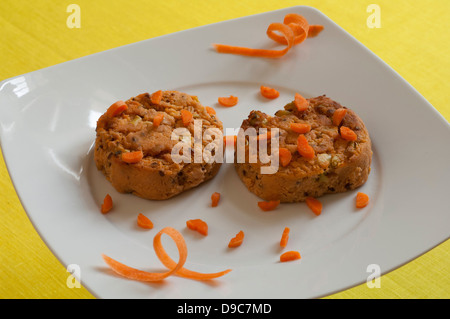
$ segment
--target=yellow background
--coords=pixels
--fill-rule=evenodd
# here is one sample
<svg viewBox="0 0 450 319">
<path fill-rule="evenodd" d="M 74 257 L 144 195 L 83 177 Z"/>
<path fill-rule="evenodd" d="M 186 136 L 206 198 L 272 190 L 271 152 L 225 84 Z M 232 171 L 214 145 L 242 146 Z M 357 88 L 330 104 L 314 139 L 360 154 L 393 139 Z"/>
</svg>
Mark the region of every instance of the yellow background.
<svg viewBox="0 0 450 319">
<path fill-rule="evenodd" d="M 450 49 L 450 0 L 317 0 L 305 1 L 269 0 L 108 0 L 73 0 L 69 1 L 53 0 L 1 0 L 0 5 L 0 81 L 5 79 L 108 49 L 190 28 L 230 19 L 298 5 L 307 5 L 317 8 L 360 41 L 392 67 L 424 96 L 448 121 L 450 117 L 449 89 L 450 69 L 449 61 Z M 94 298 L 85 288 L 67 288 L 66 281 L 69 274 L 42 241 L 30 222 L 15 192 L 3 160 L 0 155 L 0 298 Z M 450 244 L 448 240 L 424 255 L 381 277 L 381 288 L 369 288 L 364 284 L 332 295 L 327 298 L 450 298 L 449 254 Z M 66 7 L 72 3 L 78 4 L 81 9 L 81 29 L 69 29 L 66 24 L 67 16 Z M 371 29 L 367 27 L 366 20 L 370 14 L 366 10 L 370 3 L 379 4 L 381 11 L 381 28 Z"/>
</svg>

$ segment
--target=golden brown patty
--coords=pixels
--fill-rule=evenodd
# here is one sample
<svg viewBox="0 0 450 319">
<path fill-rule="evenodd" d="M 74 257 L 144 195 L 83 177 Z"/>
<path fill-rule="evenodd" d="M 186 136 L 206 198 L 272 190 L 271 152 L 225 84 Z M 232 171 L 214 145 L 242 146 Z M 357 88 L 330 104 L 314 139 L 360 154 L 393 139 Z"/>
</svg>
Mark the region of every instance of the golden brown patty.
<svg viewBox="0 0 450 319">
<path fill-rule="evenodd" d="M 292 156 L 290 163 L 284 167 L 280 165 L 277 172 L 273 174 L 261 174 L 261 167 L 269 164 L 262 164 L 259 160 L 255 163 L 235 161 L 235 168 L 240 178 L 249 190 L 264 200 L 279 200 L 283 202 L 296 202 L 303 201 L 308 197 L 318 197 L 328 193 L 334 193 L 343 192 L 354 189 L 364 184 L 369 176 L 372 154 L 370 136 L 362 120 L 351 110 L 325 96 L 320 96 L 309 99 L 308 109 L 304 111 L 298 111 L 293 101 L 273 116 L 269 116 L 259 111 L 252 111 L 248 117 L 242 124 L 241 129 L 255 128 L 258 132 L 258 128 L 279 128 L 279 147 L 288 149 Z M 291 123 L 306 123 L 311 126 L 311 130 L 304 134 L 309 144 L 314 150 L 315 154 L 312 159 L 308 159 L 299 154 L 297 144 L 299 133 L 294 132 L 291 128 Z M 355 141 L 346 140 L 339 133 L 344 126 L 349 128 L 355 132 L 357 137 Z M 333 115 L 340 107 L 347 110 L 342 122 L 338 125 L 333 125 Z M 247 142 L 246 149 L 247 154 L 249 146 Z"/>
<path fill-rule="evenodd" d="M 152 103 L 151 95 L 147 93 L 141 94 L 126 101 L 127 109 L 118 115 L 112 116 L 107 112 L 100 117 L 97 123 L 94 158 L 97 168 L 101 170 L 117 191 L 125 193 L 131 193 L 144 198 L 158 200 L 167 199 L 196 186 L 214 177 L 220 168 L 221 162 L 207 163 L 203 160 L 196 162 L 192 154 L 191 163 L 180 162 L 176 163 L 172 158 L 171 153 L 173 148 L 179 141 L 172 139 L 172 132 L 178 128 L 186 128 L 194 137 L 194 120 L 202 120 L 202 133 L 209 128 L 215 128 L 223 132 L 222 124 L 215 115 L 209 115 L 196 97 L 176 91 L 163 91 L 160 102 Z M 130 164 L 123 160 L 122 154 L 136 151 L 142 151 L 143 157 L 139 162 Z M 183 124 L 181 110 L 188 110 L 192 115 L 192 119 L 187 125 Z M 156 114 L 163 114 L 164 118 L 159 127 L 153 123 Z M 203 141 L 202 148 L 209 142 Z M 193 145 L 193 137 L 192 141 L 188 141 L 189 145 Z"/>
</svg>

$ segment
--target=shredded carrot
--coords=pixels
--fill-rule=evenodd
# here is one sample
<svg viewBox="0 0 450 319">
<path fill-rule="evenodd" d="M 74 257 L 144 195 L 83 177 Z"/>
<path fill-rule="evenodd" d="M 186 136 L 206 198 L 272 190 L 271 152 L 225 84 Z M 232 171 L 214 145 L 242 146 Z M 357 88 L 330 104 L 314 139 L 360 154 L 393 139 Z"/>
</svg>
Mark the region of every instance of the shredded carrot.
<svg viewBox="0 0 450 319">
<path fill-rule="evenodd" d="M 311 125 L 306 123 L 291 123 L 290 126 L 291 130 L 297 133 L 303 134 L 308 133 L 311 129 Z"/>
<path fill-rule="evenodd" d="M 127 152 L 122 153 L 122 161 L 126 163 L 132 164 L 137 163 L 141 161 L 143 157 L 143 153 L 140 149 L 139 151 Z"/>
<path fill-rule="evenodd" d="M 139 227 L 146 229 L 152 229 L 153 227 L 154 226 L 152 221 L 146 216 L 141 213 L 139 213 L 137 219 L 137 223 Z"/>
<path fill-rule="evenodd" d="M 161 102 L 162 98 L 162 93 L 164 93 L 160 90 L 157 91 L 151 94 L 151 100 L 152 104 L 159 104 Z"/>
<path fill-rule="evenodd" d="M 207 113 L 211 115 L 215 115 L 216 113 L 215 109 L 211 107 L 207 106 L 205 108 Z"/>
<path fill-rule="evenodd" d="M 264 211 L 269 211 L 273 210 L 280 204 L 280 200 L 273 200 L 271 201 L 262 201 L 258 202 L 258 206 Z"/>
<path fill-rule="evenodd" d="M 163 120 L 164 118 L 164 113 L 159 113 L 154 117 L 153 122 L 154 128 L 160 127 L 159 126 Z"/>
<path fill-rule="evenodd" d="M 315 152 L 312 146 L 310 146 L 308 141 L 305 136 L 306 135 L 300 134 L 297 140 L 297 149 L 300 155 L 305 158 L 308 159 L 313 159 L 315 156 Z"/>
<path fill-rule="evenodd" d="M 183 109 L 180 111 L 181 115 L 182 122 L 184 126 L 188 126 L 192 120 L 193 118 L 193 116 L 191 112 L 187 110 Z"/>
<path fill-rule="evenodd" d="M 299 252 L 297 251 L 288 251 L 284 253 L 280 256 L 280 262 L 286 262 L 301 259 L 301 256 Z"/>
<path fill-rule="evenodd" d="M 308 38 L 315 37 L 324 29 L 324 26 L 322 25 L 310 25 L 308 31 Z"/>
<path fill-rule="evenodd" d="M 306 197 L 306 203 L 307 205 L 316 216 L 317 214 L 317 216 L 321 214 L 323 206 L 321 202 L 317 199 L 312 197 L 308 197 L 307 199 Z"/>
<path fill-rule="evenodd" d="M 279 97 L 280 94 L 279 91 L 273 88 L 265 86 L 261 86 L 260 89 L 261 95 L 266 98 L 270 99 L 274 99 Z"/>
<path fill-rule="evenodd" d="M 240 246 L 243 242 L 245 234 L 242 230 L 238 232 L 235 237 L 232 238 L 229 242 L 228 247 L 230 248 L 234 248 Z"/>
<path fill-rule="evenodd" d="M 283 231 L 280 242 L 280 246 L 282 247 L 286 247 L 288 242 L 289 237 L 290 229 L 289 227 L 285 227 L 285 229 Z"/>
<path fill-rule="evenodd" d="M 292 155 L 290 151 L 286 148 L 279 148 L 280 164 L 284 167 L 288 166 L 291 161 L 292 157 Z"/>
<path fill-rule="evenodd" d="M 215 192 L 211 195 L 212 207 L 217 207 L 220 200 L 220 193 L 216 192 Z"/>
<path fill-rule="evenodd" d="M 356 196 L 356 207 L 358 208 L 362 208 L 368 205 L 369 201 L 369 196 L 367 194 L 360 192 L 358 192 Z"/>
<path fill-rule="evenodd" d="M 108 193 L 105 197 L 101 206 L 101 213 L 104 214 L 108 213 L 112 208 L 113 206 L 113 202 L 111 197 Z"/>
<path fill-rule="evenodd" d="M 108 116 L 112 117 L 116 116 L 120 114 L 128 108 L 127 104 L 123 101 L 121 100 L 112 104 L 108 109 L 106 113 Z"/>
<path fill-rule="evenodd" d="M 227 97 L 219 97 L 218 99 L 218 103 L 223 106 L 227 107 L 231 107 L 237 105 L 239 98 L 235 96 L 231 95 Z"/>
<path fill-rule="evenodd" d="M 223 139 L 226 146 L 235 146 L 237 142 L 237 136 L 235 135 L 227 135 L 229 136 L 224 136 Z"/>
<path fill-rule="evenodd" d="M 332 119 L 333 125 L 338 126 L 340 125 L 347 112 L 347 109 L 345 108 L 340 108 L 336 109 L 332 117 Z"/>
<path fill-rule="evenodd" d="M 295 93 L 294 103 L 298 111 L 304 111 L 308 109 L 309 104 L 308 100 L 304 98 L 301 94 L 297 93 Z"/>
<path fill-rule="evenodd" d="M 205 236 L 209 235 L 208 234 L 208 227 L 207 223 L 200 219 L 191 219 L 186 222 L 187 227 L 192 230 L 196 231 Z"/>
<path fill-rule="evenodd" d="M 357 139 L 357 135 L 354 131 L 347 127 L 343 126 L 341 126 L 340 129 L 340 136 L 344 139 L 350 141 L 356 141 Z"/>
</svg>

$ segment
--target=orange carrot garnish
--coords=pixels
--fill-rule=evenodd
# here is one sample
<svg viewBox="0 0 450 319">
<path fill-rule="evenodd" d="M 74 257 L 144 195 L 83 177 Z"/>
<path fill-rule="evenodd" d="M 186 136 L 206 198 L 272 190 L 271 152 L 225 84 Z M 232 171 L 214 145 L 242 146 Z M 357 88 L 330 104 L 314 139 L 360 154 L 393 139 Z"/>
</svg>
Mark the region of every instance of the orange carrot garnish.
<svg viewBox="0 0 450 319">
<path fill-rule="evenodd" d="M 215 192 L 211 195 L 212 207 L 217 207 L 220 200 L 220 194 L 221 193 Z"/>
<path fill-rule="evenodd" d="M 264 211 L 269 211 L 273 210 L 280 204 L 280 200 L 273 200 L 271 201 L 262 201 L 258 202 L 258 207 Z"/>
<path fill-rule="evenodd" d="M 215 115 L 216 113 L 215 109 L 211 107 L 207 106 L 205 108 L 207 113 L 211 115 Z"/>
<path fill-rule="evenodd" d="M 297 251 L 288 251 L 284 253 L 280 256 L 280 262 L 286 262 L 301 259 L 301 256 L 299 252 Z"/>
<path fill-rule="evenodd" d="M 294 103 L 298 111 L 304 111 L 308 109 L 309 104 L 308 100 L 303 97 L 303 96 L 298 93 L 295 93 L 295 96 Z"/>
<path fill-rule="evenodd" d="M 122 153 L 122 161 L 126 163 L 132 164 L 137 163 L 141 161 L 143 157 L 143 153 L 140 149 L 139 151 L 127 152 Z"/>
<path fill-rule="evenodd" d="M 282 247 L 286 247 L 288 242 L 289 237 L 290 229 L 289 227 L 285 227 L 285 229 L 283 231 L 280 242 L 280 246 Z"/>
<path fill-rule="evenodd" d="M 228 246 L 229 248 L 233 248 L 237 247 L 241 245 L 244 239 L 244 233 L 242 230 L 238 232 L 235 237 L 232 238 L 229 242 Z"/>
<path fill-rule="evenodd" d="M 322 25 L 310 25 L 308 31 L 308 36 L 309 38 L 317 36 L 324 28 L 324 26 Z"/>
<path fill-rule="evenodd" d="M 308 141 L 305 136 L 306 135 L 300 134 L 297 140 L 297 149 L 300 155 L 305 158 L 308 159 L 313 159 L 315 156 L 315 152 L 312 146 L 310 146 Z"/>
<path fill-rule="evenodd" d="M 238 97 L 231 95 L 227 97 L 219 97 L 218 99 L 218 103 L 223 106 L 227 107 L 231 107 L 236 105 L 238 102 Z"/>
<path fill-rule="evenodd" d="M 308 133 L 311 129 L 311 125 L 306 123 L 291 123 L 290 126 L 291 130 L 297 133 L 303 134 Z"/>
<path fill-rule="evenodd" d="M 350 141 L 356 141 L 357 139 L 357 135 L 354 131 L 347 127 L 343 126 L 341 126 L 340 129 L 340 136 L 344 139 Z"/>
<path fill-rule="evenodd" d="M 269 87 L 265 86 L 261 86 L 260 89 L 261 95 L 266 98 L 270 99 L 274 99 L 278 97 L 279 97 L 280 93 L 276 89 Z"/>
<path fill-rule="evenodd" d="M 147 217 L 141 213 L 139 213 L 137 219 L 137 223 L 139 227 L 146 229 L 152 229 L 153 227 L 153 222 Z"/>
<path fill-rule="evenodd" d="M 317 199 L 312 197 L 308 197 L 307 199 L 306 197 L 306 203 L 307 205 L 316 216 L 317 214 L 317 216 L 321 214 L 323 206 L 321 202 Z"/>
<path fill-rule="evenodd" d="M 187 227 L 192 230 L 196 231 L 205 236 L 209 235 L 208 234 L 208 227 L 207 223 L 200 219 L 191 219 L 186 222 Z"/>
<path fill-rule="evenodd" d="M 154 117 L 153 122 L 154 128 L 160 127 L 159 126 L 163 120 L 164 118 L 164 113 L 159 113 Z"/>
<path fill-rule="evenodd" d="M 356 207 L 358 208 L 362 208 L 368 205 L 369 201 L 369 196 L 367 194 L 360 192 L 358 192 L 356 196 Z"/>
<path fill-rule="evenodd" d="M 181 115 L 182 122 L 184 126 L 188 126 L 192 120 L 193 118 L 193 116 L 191 112 L 187 110 L 183 109 L 180 111 Z"/>
<path fill-rule="evenodd" d="M 332 117 L 332 119 L 333 125 L 338 126 L 339 126 L 347 112 L 347 109 L 345 108 L 340 108 L 336 109 Z"/>
<path fill-rule="evenodd" d="M 108 213 L 112 208 L 113 206 L 113 202 L 111 197 L 108 193 L 105 197 L 101 206 L 101 213 L 104 214 Z"/>
<path fill-rule="evenodd" d="M 292 155 L 290 151 L 286 148 L 279 148 L 279 150 L 280 164 L 284 167 L 288 166 L 292 158 Z"/>
<path fill-rule="evenodd" d="M 120 114 L 128 108 L 127 104 L 123 101 L 121 100 L 114 103 L 110 106 L 106 112 L 107 115 L 111 117 L 112 117 L 116 116 Z"/>
<path fill-rule="evenodd" d="M 152 104 L 158 104 L 160 103 L 162 98 L 162 93 L 164 93 L 160 90 L 157 91 L 151 94 L 151 100 Z"/>
</svg>

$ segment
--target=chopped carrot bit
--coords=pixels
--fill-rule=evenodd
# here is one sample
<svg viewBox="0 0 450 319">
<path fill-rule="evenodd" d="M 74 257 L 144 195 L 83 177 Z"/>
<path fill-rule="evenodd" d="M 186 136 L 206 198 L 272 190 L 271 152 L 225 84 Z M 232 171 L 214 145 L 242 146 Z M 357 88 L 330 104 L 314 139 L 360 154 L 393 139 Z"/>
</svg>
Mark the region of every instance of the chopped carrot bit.
<svg viewBox="0 0 450 319">
<path fill-rule="evenodd" d="M 164 118 L 164 113 L 159 113 L 154 117 L 153 122 L 154 128 L 160 127 L 159 126 L 162 122 Z"/>
<path fill-rule="evenodd" d="M 324 28 L 324 26 L 322 25 L 310 25 L 308 31 L 308 37 L 316 37 Z"/>
<path fill-rule="evenodd" d="M 228 246 L 229 248 L 233 248 L 237 247 L 241 245 L 244 239 L 245 234 L 244 233 L 242 230 L 238 232 L 235 237 L 232 238 L 229 242 Z"/>
<path fill-rule="evenodd" d="M 343 126 L 341 126 L 340 129 L 340 136 L 344 139 L 350 141 L 356 141 L 357 139 L 357 135 L 354 131 L 347 127 Z"/>
<path fill-rule="evenodd" d="M 111 210 L 113 206 L 113 202 L 111 197 L 108 193 L 105 197 L 101 206 L 101 213 L 104 214 L 108 213 Z"/>
<path fill-rule="evenodd" d="M 312 197 L 308 197 L 307 199 L 306 197 L 306 203 L 307 205 L 316 216 L 317 214 L 317 216 L 321 214 L 323 206 L 321 202 L 317 199 Z"/>
<path fill-rule="evenodd" d="M 189 229 L 196 231 L 205 236 L 209 235 L 208 234 L 208 227 L 207 223 L 200 219 L 194 219 L 186 221 L 186 224 Z"/>
<path fill-rule="evenodd" d="M 228 97 L 219 97 L 218 99 L 218 103 L 223 106 L 227 107 L 231 107 L 237 105 L 239 98 L 235 96 L 231 95 Z"/>
<path fill-rule="evenodd" d="M 217 207 L 220 200 L 220 193 L 216 192 L 215 192 L 211 195 L 212 207 Z"/>
<path fill-rule="evenodd" d="M 260 140 L 264 141 L 266 140 L 270 140 L 271 138 L 271 131 L 267 131 L 267 133 L 261 134 L 260 133 L 257 137 L 258 142 Z"/>
<path fill-rule="evenodd" d="M 360 192 L 358 192 L 356 196 L 356 207 L 358 208 L 362 208 L 368 205 L 369 201 L 369 196 L 367 194 Z"/>
<path fill-rule="evenodd" d="M 215 115 L 216 113 L 215 109 L 211 107 L 207 106 L 205 108 L 207 113 L 211 115 Z"/>
<path fill-rule="evenodd" d="M 274 99 L 279 97 L 280 93 L 276 89 L 269 87 L 265 86 L 261 86 L 260 89 L 261 95 L 266 98 L 270 99 Z"/>
<path fill-rule="evenodd" d="M 116 116 L 120 114 L 128 108 L 127 104 L 123 101 L 121 100 L 114 103 L 108 108 L 107 112 L 106 112 L 108 116 L 112 117 Z"/>
<path fill-rule="evenodd" d="M 291 161 L 292 157 L 292 155 L 290 151 L 286 148 L 279 148 L 280 164 L 284 167 L 288 166 Z"/>
<path fill-rule="evenodd" d="M 262 201 L 258 202 L 258 206 L 264 211 L 269 211 L 273 210 L 280 204 L 280 200 L 273 200 L 271 201 Z"/>
<path fill-rule="evenodd" d="M 347 112 L 347 109 L 345 108 L 340 108 L 336 109 L 332 117 L 332 119 L 333 125 L 338 126 L 340 125 Z"/>
<path fill-rule="evenodd" d="M 184 126 L 188 126 L 192 120 L 193 118 L 193 116 L 191 112 L 187 110 L 183 109 L 180 111 L 181 115 L 182 122 Z"/>
<path fill-rule="evenodd" d="M 286 262 L 301 259 L 301 256 L 299 252 L 297 251 L 288 251 L 284 253 L 280 256 L 280 262 Z"/>
<path fill-rule="evenodd" d="M 291 130 L 297 133 L 303 134 L 308 133 L 311 129 L 311 125 L 307 123 L 291 123 L 290 126 Z"/>
<path fill-rule="evenodd" d="M 300 155 L 305 158 L 308 159 L 313 159 L 315 156 L 315 152 L 312 146 L 310 146 L 308 141 L 305 136 L 306 135 L 300 134 L 297 140 L 297 149 Z"/>
<path fill-rule="evenodd" d="M 151 94 L 151 100 L 152 104 L 159 104 L 161 102 L 162 98 L 162 96 L 163 92 L 160 90 L 157 91 Z"/>
<path fill-rule="evenodd" d="M 146 229 L 152 229 L 153 227 L 153 222 L 147 217 L 141 213 L 140 212 L 137 218 L 137 223 L 139 227 Z"/>
<path fill-rule="evenodd" d="M 303 97 L 303 96 L 298 93 L 295 93 L 294 103 L 298 111 L 303 111 L 307 110 L 309 105 L 309 101 Z"/>
<path fill-rule="evenodd" d="M 127 152 L 122 153 L 122 161 L 126 163 L 132 164 L 137 163 L 141 161 L 143 157 L 143 153 L 140 149 L 139 151 Z"/>
<path fill-rule="evenodd" d="M 285 227 L 285 229 L 283 231 L 280 242 L 280 246 L 282 247 L 286 247 L 288 242 L 289 237 L 290 229 L 289 227 Z"/>
<path fill-rule="evenodd" d="M 223 137 L 225 145 L 228 146 L 235 146 L 237 142 L 237 136 L 235 135 L 228 135 Z"/>
</svg>

